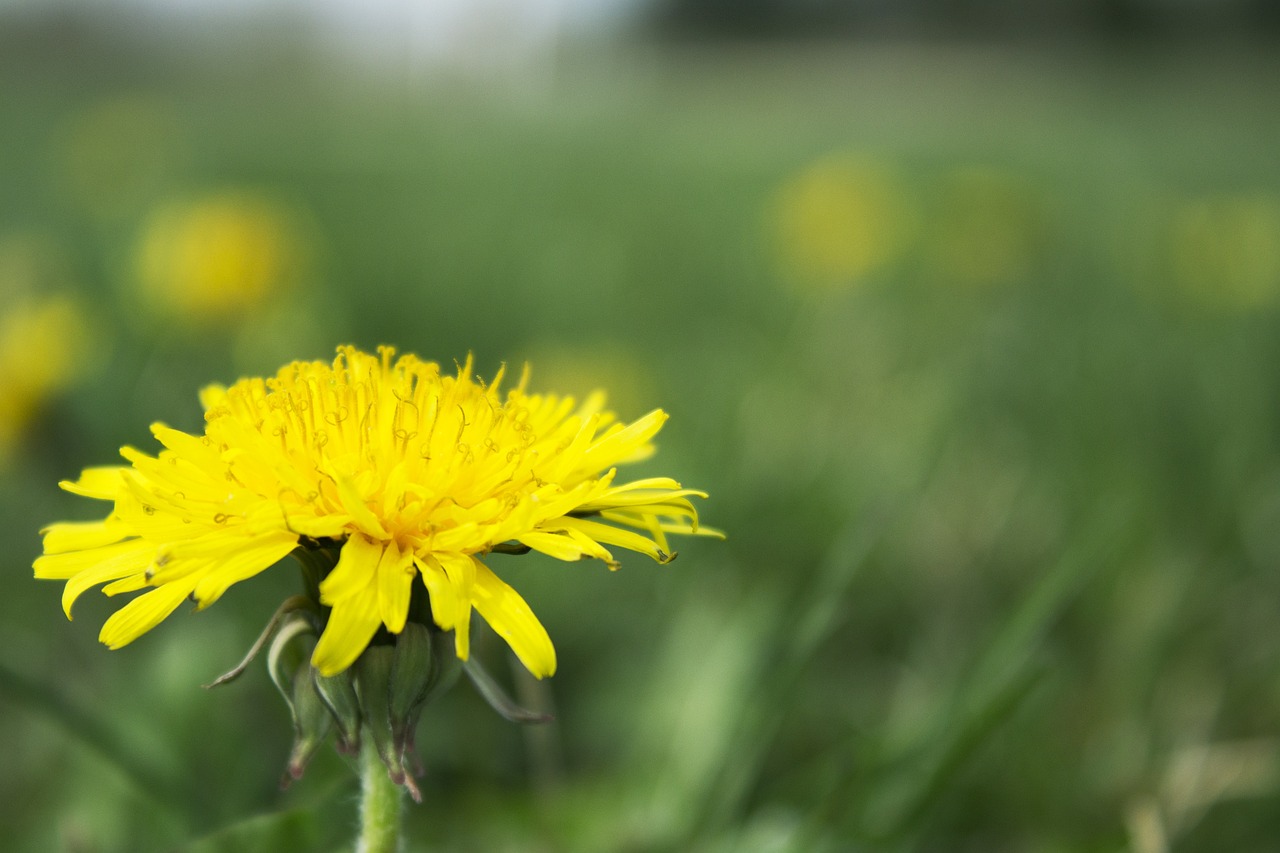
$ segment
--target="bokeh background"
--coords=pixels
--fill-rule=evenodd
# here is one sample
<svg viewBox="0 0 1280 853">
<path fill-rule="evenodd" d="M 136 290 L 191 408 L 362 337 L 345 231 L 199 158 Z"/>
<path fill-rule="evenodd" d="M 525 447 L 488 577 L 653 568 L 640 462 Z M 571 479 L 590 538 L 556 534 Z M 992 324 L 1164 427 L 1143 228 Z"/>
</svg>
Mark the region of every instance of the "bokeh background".
<svg viewBox="0 0 1280 853">
<path fill-rule="evenodd" d="M 531 557 L 494 559 L 547 625 L 561 655 L 556 678 L 532 683 L 481 627 L 478 652 L 527 704 L 556 712 L 553 726 L 524 730 L 501 721 L 463 684 L 428 711 L 420 732 L 425 802 L 408 810 L 412 851 L 1272 851 L 1280 841 L 1280 74 L 1275 6 L 1260 1 L 1058 0 L 1054 3 L 512 0 L 434 2 L 9 2 L 0 3 L 0 511 L 6 544 L 0 626 L 0 847 L 13 851 L 336 850 L 354 827 L 356 777 L 330 749 L 286 792 L 278 789 L 292 731 L 263 667 L 217 692 L 199 687 L 236 662 L 298 578 L 288 563 L 236 588 L 208 612 L 181 612 L 120 653 L 97 645 L 97 628 L 118 603 L 88 594 L 66 622 L 58 584 L 30 579 L 43 523 L 100 515 L 101 508 L 55 487 L 130 443 L 152 451 L 151 421 L 199 430 L 198 387 L 330 355 L 336 343 L 389 344 L 446 363 L 474 351 L 481 374 L 530 361 L 534 388 L 580 392 L 603 386 L 624 418 L 661 406 L 672 414 L 651 471 L 709 490 L 703 517 L 730 538 L 688 541 L 669 567 L 631 557 L 619 572 Z"/>
</svg>

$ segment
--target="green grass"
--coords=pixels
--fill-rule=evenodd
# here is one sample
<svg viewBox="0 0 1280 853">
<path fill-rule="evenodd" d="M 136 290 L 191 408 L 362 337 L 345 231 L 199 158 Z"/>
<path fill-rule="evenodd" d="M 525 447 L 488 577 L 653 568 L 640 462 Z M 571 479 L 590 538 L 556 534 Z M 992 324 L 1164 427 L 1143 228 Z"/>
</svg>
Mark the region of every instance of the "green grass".
<svg viewBox="0 0 1280 853">
<path fill-rule="evenodd" d="M 530 358 L 536 387 L 614 385 L 623 416 L 661 405 L 673 414 L 653 469 L 710 491 L 703 520 L 728 531 L 728 542 L 688 541 L 671 567 L 628 558 L 622 570 L 495 556 L 492 566 L 525 594 L 558 645 L 560 673 L 547 685 L 522 684 L 492 636 L 478 635 L 479 653 L 559 718 L 551 730 L 512 728 L 460 687 L 427 712 L 418 740 L 429 772 L 407 821 L 414 849 L 477 851 L 1121 850 L 1143 803 L 1156 802 L 1177 851 L 1266 851 L 1280 833 L 1280 635 L 1279 271 L 1250 306 L 1178 267 L 1180 213 L 1203 198 L 1280 198 L 1274 60 L 1257 55 L 1087 52 L 874 46 L 594 55 L 566 60 L 551 83 L 491 88 L 455 80 L 409 89 L 308 60 L 241 67 L 157 52 L 47 54 L 30 45 L 0 61 L 0 235 L 35 234 L 49 247 L 50 280 L 90 301 L 98 320 L 93 372 L 47 404 L 1 480 L 10 579 L 0 600 L 1 820 L 9 850 L 336 849 L 354 834 L 356 778 L 329 749 L 288 792 L 276 791 L 290 740 L 288 713 L 262 670 L 209 694 L 198 687 L 235 662 L 298 579 L 283 567 L 237 587 L 206 613 L 179 613 L 124 652 L 95 644 L 110 603 L 90 594 L 66 623 L 55 584 L 29 580 L 41 524 L 94 512 L 55 484 L 129 443 L 148 448 L 151 420 L 198 428 L 197 387 L 329 352 L 336 342 L 389 343 L 446 362 L 474 350 L 482 373 Z M 284 321 L 193 335 L 142 318 L 127 293 L 137 232 L 150 209 L 167 198 L 227 186 L 255 186 L 303 211 L 312 257 Z M 770 223 L 779 188 L 821 156 L 852 150 L 894 172 L 920 223 L 905 253 L 863 281 L 826 291 L 798 288 L 780 261 Z M 1006 280 L 975 288 L 938 260 L 938 237 L 976 215 L 947 195 L 959 169 L 993 169 L 1017 187 L 1020 268 Z M 96 210 L 69 183 L 65 141 L 95 104 L 139 97 L 163 120 L 160 136 L 94 139 L 111 197 Z"/>
</svg>

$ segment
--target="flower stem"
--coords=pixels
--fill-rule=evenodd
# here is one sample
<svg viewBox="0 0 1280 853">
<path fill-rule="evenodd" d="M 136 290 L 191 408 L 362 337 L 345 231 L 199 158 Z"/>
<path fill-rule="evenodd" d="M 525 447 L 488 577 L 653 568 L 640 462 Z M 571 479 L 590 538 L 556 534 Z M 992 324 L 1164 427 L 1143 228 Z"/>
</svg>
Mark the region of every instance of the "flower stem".
<svg viewBox="0 0 1280 853">
<path fill-rule="evenodd" d="M 379 756 L 371 738 L 366 738 L 361 751 L 360 768 L 362 787 L 360 820 L 361 824 L 356 853 L 397 853 L 399 849 L 402 798 L 403 791 L 391 779 Z"/>
</svg>

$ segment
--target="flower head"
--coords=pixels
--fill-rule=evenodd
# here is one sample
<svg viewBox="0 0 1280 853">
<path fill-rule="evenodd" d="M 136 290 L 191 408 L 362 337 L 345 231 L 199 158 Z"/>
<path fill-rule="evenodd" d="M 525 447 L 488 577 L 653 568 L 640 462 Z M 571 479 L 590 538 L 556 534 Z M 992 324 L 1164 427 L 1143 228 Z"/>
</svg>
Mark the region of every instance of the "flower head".
<svg viewBox="0 0 1280 853">
<path fill-rule="evenodd" d="M 815 288 L 839 288 L 862 283 L 892 266 L 901 257 L 914 233 L 915 214 L 908 195 L 888 165 L 851 152 L 833 154 L 820 159 L 786 182 L 776 194 L 771 219 L 784 273 L 797 284 Z"/>
<path fill-rule="evenodd" d="M 664 563 L 672 558 L 667 533 L 720 535 L 699 525 L 690 497 L 706 497 L 665 477 L 616 484 L 616 465 L 646 458 L 667 415 L 658 409 L 626 425 L 604 410 L 601 394 L 579 404 L 570 398 L 526 393 L 525 384 L 501 394 L 502 371 L 488 384 L 472 377 L 471 359 L 448 376 L 435 364 L 382 347 L 376 356 L 343 346 L 333 362 L 293 362 L 268 379 L 254 378 L 203 390 L 206 426 L 201 437 L 155 423 L 151 430 L 164 448 L 156 457 L 127 446 L 121 451 L 129 466 L 90 468 L 63 489 L 114 504 L 103 521 L 53 524 L 44 530 L 44 555 L 35 561 L 36 577 L 67 581 L 62 601 L 68 616 L 78 595 L 102 582 L 107 595 L 147 589 L 106 620 L 99 639 L 112 648 L 123 646 L 157 625 L 189 597 L 204 609 L 234 584 L 264 571 L 298 547 L 340 546 L 338 562 L 319 584 L 320 602 L 329 610 L 311 661 L 323 676 L 341 672 L 358 658 L 381 628 L 398 635 L 406 624 L 416 583 L 423 583 L 435 625 L 454 632 L 457 657 L 467 659 L 470 613 L 477 610 L 538 678 L 555 672 L 555 651 L 546 632 L 524 600 L 480 559 L 491 551 L 532 549 L 566 561 L 592 557 L 616 566 L 610 546 L 635 550 Z"/>
<path fill-rule="evenodd" d="M 195 326 L 241 318 L 247 308 L 259 307 L 287 289 L 296 276 L 305 247 L 298 216 L 286 206 L 260 193 L 230 190 L 160 206 L 150 215 L 140 240 L 137 261 L 138 282 L 145 306 L 157 315 Z"/>
<path fill-rule="evenodd" d="M 46 401 L 78 378 L 83 369 L 83 363 L 78 357 L 78 343 L 84 340 L 89 325 L 79 304 L 69 296 L 54 296 L 38 300 L 18 299 L 10 302 L 0 313 L 0 464 L 9 459 L 31 421 Z"/>
<path fill-rule="evenodd" d="M 1184 202 L 1175 208 L 1171 225 L 1172 271 L 1174 284 L 1191 300 L 1229 310 L 1259 309 L 1273 303 L 1280 294 L 1280 196 L 1253 193 L 1206 197 Z"/>
</svg>

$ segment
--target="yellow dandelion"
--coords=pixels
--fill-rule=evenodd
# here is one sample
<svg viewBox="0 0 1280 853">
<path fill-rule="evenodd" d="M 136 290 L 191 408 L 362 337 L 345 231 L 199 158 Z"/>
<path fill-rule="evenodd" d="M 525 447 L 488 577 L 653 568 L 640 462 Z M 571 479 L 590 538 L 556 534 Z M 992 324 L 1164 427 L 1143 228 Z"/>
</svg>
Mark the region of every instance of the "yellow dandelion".
<svg viewBox="0 0 1280 853">
<path fill-rule="evenodd" d="M 83 371 L 83 363 L 79 358 L 80 347 L 87 333 L 88 324 L 77 302 L 69 296 L 55 296 L 42 299 L 21 300 L 9 306 L 0 317 L 0 461 L 9 458 L 27 426 L 46 401 L 72 383 Z"/>
<path fill-rule="evenodd" d="M 536 677 L 555 673 L 555 651 L 545 630 L 522 597 L 481 559 L 491 552 L 533 550 L 564 560 L 596 558 L 616 568 L 612 547 L 638 551 L 662 563 L 674 558 L 667 534 L 721 535 L 700 525 L 690 498 L 706 496 L 663 476 L 616 484 L 616 465 L 647 458 L 667 415 L 658 409 L 626 425 L 603 409 L 603 394 L 579 404 L 567 397 L 526 393 L 526 382 L 501 395 L 502 370 L 489 384 L 472 377 L 471 358 L 453 375 L 442 374 L 439 365 L 383 347 L 374 355 L 342 346 L 334 362 L 292 362 L 270 379 L 254 378 L 204 389 L 205 434 L 195 436 L 158 423 L 151 430 L 164 449 L 156 457 L 127 446 L 120 451 L 130 465 L 86 469 L 78 480 L 60 484 L 69 492 L 114 503 L 111 513 L 99 522 L 55 523 L 44 530 L 44 555 L 35 561 L 35 577 L 67 581 L 62 600 L 68 618 L 77 596 L 100 583 L 107 595 L 148 589 L 106 620 L 99 639 L 111 648 L 122 647 L 158 624 L 190 597 L 202 610 L 232 586 L 265 570 L 297 548 L 341 547 L 337 563 L 318 586 L 326 617 L 311 662 L 323 675 L 334 675 L 355 662 L 381 628 L 396 635 L 404 629 L 417 582 L 423 585 L 436 626 L 455 633 L 456 656 L 466 661 L 471 611 L 478 612 Z"/>
<path fill-rule="evenodd" d="M 822 158 L 783 185 L 776 196 L 772 216 L 772 225 L 784 273 L 798 284 L 814 287 L 839 288 L 859 283 L 886 270 L 902 256 L 914 233 L 916 216 L 906 192 L 889 166 L 852 153 L 841 153 Z"/>
<path fill-rule="evenodd" d="M 1185 203 L 1176 209 L 1171 230 L 1173 278 L 1183 293 L 1195 300 L 1235 309 L 1256 309 L 1272 304 L 1280 293 L 1280 197 L 1256 193 L 1210 197 Z"/>
<path fill-rule="evenodd" d="M 241 318 L 247 308 L 257 307 L 288 290 L 294 282 L 304 253 L 299 218 L 289 208 L 257 192 L 225 191 L 186 201 L 174 202 L 157 207 L 144 226 L 137 253 L 137 278 L 144 304 L 153 313 L 195 325 Z"/>
</svg>

